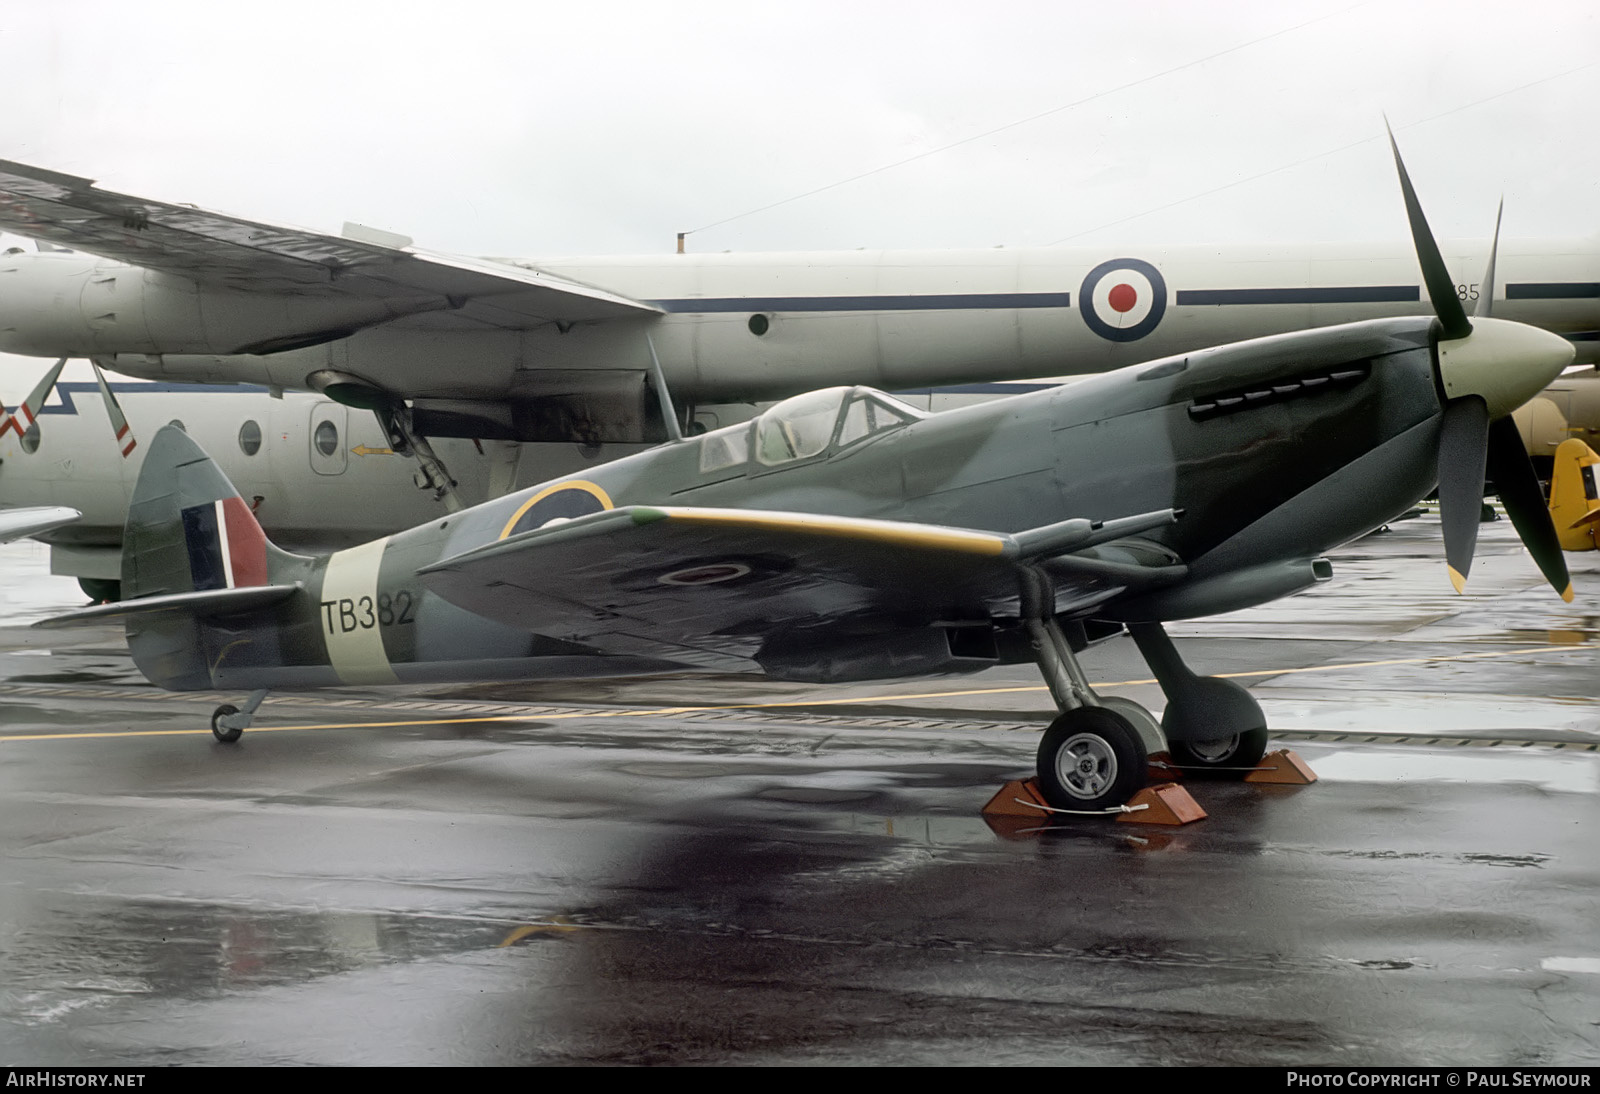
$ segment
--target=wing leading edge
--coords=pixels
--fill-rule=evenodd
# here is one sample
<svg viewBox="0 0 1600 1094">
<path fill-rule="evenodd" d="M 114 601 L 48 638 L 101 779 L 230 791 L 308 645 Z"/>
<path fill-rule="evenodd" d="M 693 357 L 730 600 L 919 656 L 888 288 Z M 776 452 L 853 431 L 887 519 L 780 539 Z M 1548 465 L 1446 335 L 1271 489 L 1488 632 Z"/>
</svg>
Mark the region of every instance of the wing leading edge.
<svg viewBox="0 0 1600 1094">
<path fill-rule="evenodd" d="M 370 229 L 361 239 L 319 233 L 100 189 L 90 180 L 0 159 L 0 229 L 227 290 L 292 295 L 307 294 L 384 302 L 395 313 L 425 317 L 436 311 L 494 326 L 517 328 L 548 322 L 578 322 L 660 314 L 654 306 L 537 270 L 389 244 L 409 242 L 398 236 L 381 243 Z"/>
</svg>

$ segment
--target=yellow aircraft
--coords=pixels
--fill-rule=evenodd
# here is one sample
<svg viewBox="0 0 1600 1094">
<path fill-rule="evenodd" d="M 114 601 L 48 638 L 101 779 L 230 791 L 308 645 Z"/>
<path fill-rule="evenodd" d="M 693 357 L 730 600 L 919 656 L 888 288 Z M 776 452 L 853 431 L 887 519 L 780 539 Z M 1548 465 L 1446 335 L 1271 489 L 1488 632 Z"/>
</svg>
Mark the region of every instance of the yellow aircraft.
<svg viewBox="0 0 1600 1094">
<path fill-rule="evenodd" d="M 1567 551 L 1596 550 L 1600 545 L 1600 492 L 1597 488 L 1597 474 L 1596 467 L 1600 467 L 1600 456 L 1582 440 L 1573 438 L 1562 442 L 1556 449 L 1550 484 L 1549 509 L 1562 548 Z"/>
</svg>

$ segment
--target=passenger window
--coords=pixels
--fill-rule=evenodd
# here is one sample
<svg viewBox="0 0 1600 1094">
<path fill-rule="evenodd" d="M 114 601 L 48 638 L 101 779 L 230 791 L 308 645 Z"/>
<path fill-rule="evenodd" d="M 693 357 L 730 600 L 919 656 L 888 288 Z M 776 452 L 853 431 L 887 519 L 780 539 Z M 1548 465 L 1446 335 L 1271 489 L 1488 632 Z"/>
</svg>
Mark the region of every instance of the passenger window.
<svg viewBox="0 0 1600 1094">
<path fill-rule="evenodd" d="M 260 450 L 262 439 L 262 433 L 258 423 L 253 420 L 246 420 L 241 427 L 238 436 L 238 443 L 241 450 L 246 456 L 253 456 Z"/>
<path fill-rule="evenodd" d="M 324 456 L 331 456 L 338 450 L 339 440 L 337 427 L 333 422 L 325 420 L 318 424 L 314 432 L 314 444 L 317 450 Z"/>
</svg>

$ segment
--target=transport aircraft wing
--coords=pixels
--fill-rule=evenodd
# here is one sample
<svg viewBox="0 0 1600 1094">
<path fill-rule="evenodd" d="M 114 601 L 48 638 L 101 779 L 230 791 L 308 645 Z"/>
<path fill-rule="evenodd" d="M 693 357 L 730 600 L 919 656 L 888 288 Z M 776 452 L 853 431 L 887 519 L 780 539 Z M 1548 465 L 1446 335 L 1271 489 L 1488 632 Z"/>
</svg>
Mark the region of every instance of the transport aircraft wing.
<svg viewBox="0 0 1600 1094">
<path fill-rule="evenodd" d="M 850 632 L 881 632 L 886 618 L 925 636 L 941 623 L 950 631 L 987 619 L 1018 599 L 1018 569 L 1037 565 L 1049 571 L 1059 611 L 1174 582 L 1184 577 L 1187 568 L 1168 554 L 1119 552 L 1117 543 L 1177 519 L 1172 509 L 1101 523 L 1078 519 L 1011 534 L 894 521 L 787 512 L 629 505 L 524 533 L 433 563 L 418 572 L 429 589 L 469 611 L 503 623 L 612 650 L 666 655 L 700 664 L 746 668 L 758 649 L 764 664 L 814 648 L 848 649 Z M 1076 563 L 1065 569 L 1053 564 L 1063 557 Z"/>
<path fill-rule="evenodd" d="M 412 315 L 411 325 L 522 329 L 548 323 L 569 323 L 658 314 L 656 307 L 540 270 L 419 250 L 405 237 L 348 225 L 349 236 L 334 236 L 101 189 L 90 180 L 0 159 L 0 229 L 183 278 L 217 289 L 295 297 L 308 295 L 382 305 L 389 318 Z"/>
<path fill-rule="evenodd" d="M 0 510 L 0 542 L 38 534 L 77 521 L 81 515 L 78 510 L 66 507 L 39 507 L 5 510 Z"/>
</svg>

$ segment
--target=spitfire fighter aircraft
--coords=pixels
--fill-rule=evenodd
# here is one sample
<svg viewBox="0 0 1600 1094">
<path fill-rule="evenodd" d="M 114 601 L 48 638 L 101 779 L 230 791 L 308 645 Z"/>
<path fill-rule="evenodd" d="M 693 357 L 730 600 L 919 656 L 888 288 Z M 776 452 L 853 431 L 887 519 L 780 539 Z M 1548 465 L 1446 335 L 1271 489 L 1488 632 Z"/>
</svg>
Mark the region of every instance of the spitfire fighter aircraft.
<svg viewBox="0 0 1600 1094">
<path fill-rule="evenodd" d="M 1470 569 L 1486 461 L 1520 533 L 1551 583 L 1570 600 L 1571 584 L 1541 494 L 1509 416 L 1573 360 L 1570 343 L 1538 328 L 1465 313 L 1401 165 L 1399 174 L 1435 317 L 1374 320 L 1230 344 L 1108 373 L 1073 385 L 928 416 L 868 387 L 836 387 L 786 399 L 749 423 L 687 438 L 324 557 L 289 554 L 270 544 L 227 479 L 180 428 L 155 435 L 129 509 L 121 602 L 49 620 L 47 626 L 124 619 L 133 660 L 150 680 L 168 689 L 251 689 L 243 711 L 226 704 L 211 719 L 218 740 L 236 741 L 270 688 L 752 669 L 786 681 L 843 681 L 969 671 L 1002 662 L 1036 660 L 1062 713 L 1041 739 L 1037 772 L 1046 797 L 1060 809 L 1117 807 L 1144 783 L 1147 753 L 1165 747 L 1181 765 L 1248 768 L 1265 750 L 1265 717 L 1244 687 L 1191 673 L 1164 632 L 1163 622 L 1244 608 L 1303 589 L 1331 575 L 1322 553 L 1381 524 L 1439 486 L 1448 564 L 1458 588 Z M 1093 692 L 1075 657 L 1088 642 L 1128 629 L 1167 696 L 1161 723 L 1137 704 Z M 663 420 L 675 420 L 664 386 Z"/>
</svg>

